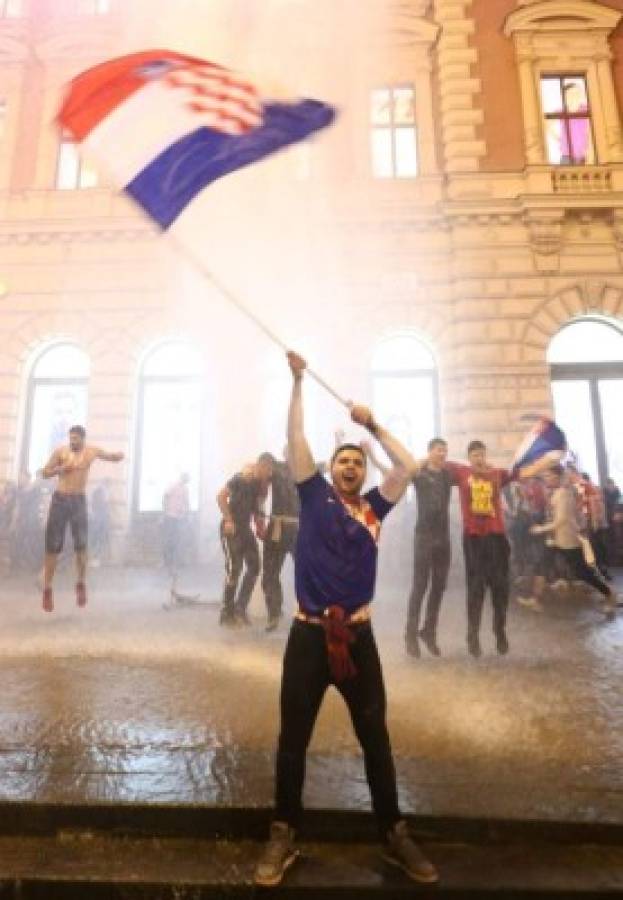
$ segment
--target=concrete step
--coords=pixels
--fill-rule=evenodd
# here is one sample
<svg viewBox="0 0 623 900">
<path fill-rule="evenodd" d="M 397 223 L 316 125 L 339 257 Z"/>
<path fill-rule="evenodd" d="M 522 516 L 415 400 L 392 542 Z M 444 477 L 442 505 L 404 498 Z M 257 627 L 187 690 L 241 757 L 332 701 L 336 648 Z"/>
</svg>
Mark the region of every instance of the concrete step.
<svg viewBox="0 0 623 900">
<path fill-rule="evenodd" d="M 267 807 L 242 807 L 201 805 L 197 804 L 116 802 L 50 803 L 14 801 L 0 801 L 0 837 L 33 836 L 52 837 L 60 833 L 84 832 L 120 837 L 228 839 L 262 841 L 267 834 L 272 813 Z M 604 822 L 511 819 L 421 815 L 406 816 L 411 827 L 422 839 L 434 842 L 480 844 L 502 843 L 601 844 L 609 846 L 623 846 L 623 824 Z M 301 837 L 310 841 L 341 842 L 346 834 L 351 843 L 370 843 L 376 840 L 375 822 L 370 812 L 349 810 L 306 809 Z"/>
<path fill-rule="evenodd" d="M 432 888 L 419 886 L 380 859 L 378 844 L 301 843 L 302 856 L 288 872 L 281 887 L 257 890 L 252 884 L 252 872 L 262 845 L 257 842 L 113 837 L 84 832 L 45 837 L 0 838 L 0 900 L 148 900 L 206 900 L 214 898 L 248 898 L 256 896 L 326 900 L 354 898 L 405 898 L 416 893 L 437 897 L 475 900 L 527 898 L 593 898 L 623 895 L 623 847 L 516 842 L 492 845 L 431 843 L 424 848 L 440 869 L 441 882 Z"/>
</svg>

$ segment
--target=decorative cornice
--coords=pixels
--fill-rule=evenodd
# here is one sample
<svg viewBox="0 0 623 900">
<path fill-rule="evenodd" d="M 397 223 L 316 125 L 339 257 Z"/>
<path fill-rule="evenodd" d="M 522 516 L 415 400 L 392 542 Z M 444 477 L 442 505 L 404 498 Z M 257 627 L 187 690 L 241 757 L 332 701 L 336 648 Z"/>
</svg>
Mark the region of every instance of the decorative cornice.
<svg viewBox="0 0 623 900">
<path fill-rule="evenodd" d="M 58 243 L 64 244 L 95 243 L 132 242 L 157 239 L 160 231 L 148 225 L 144 227 L 124 228 L 106 228 L 64 229 L 34 228 L 14 230 L 0 230 L 0 245 L 44 245 Z"/>
<path fill-rule="evenodd" d="M 527 6 L 523 6 L 509 15 L 504 24 L 504 32 L 507 37 L 519 32 L 544 32 L 600 30 L 613 31 L 623 16 L 622 12 L 588 0 L 542 0 Z"/>
</svg>

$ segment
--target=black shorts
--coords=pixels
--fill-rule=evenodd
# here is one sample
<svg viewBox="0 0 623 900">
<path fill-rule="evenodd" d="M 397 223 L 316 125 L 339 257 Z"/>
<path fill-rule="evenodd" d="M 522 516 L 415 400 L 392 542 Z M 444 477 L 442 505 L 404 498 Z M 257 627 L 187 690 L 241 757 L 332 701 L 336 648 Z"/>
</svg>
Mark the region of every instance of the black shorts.
<svg viewBox="0 0 623 900">
<path fill-rule="evenodd" d="M 82 494 L 63 494 L 56 491 L 52 497 L 48 515 L 45 536 L 45 549 L 47 554 L 59 554 L 63 547 L 66 528 L 69 522 L 71 529 L 75 551 L 83 551 L 87 549 L 88 533 L 86 496 Z"/>
</svg>

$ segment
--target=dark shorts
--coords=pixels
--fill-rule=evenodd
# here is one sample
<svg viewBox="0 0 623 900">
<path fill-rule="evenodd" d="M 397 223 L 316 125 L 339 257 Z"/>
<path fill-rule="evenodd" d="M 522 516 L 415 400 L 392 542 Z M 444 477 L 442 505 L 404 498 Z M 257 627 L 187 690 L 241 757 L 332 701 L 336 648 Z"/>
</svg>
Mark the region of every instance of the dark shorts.
<svg viewBox="0 0 623 900">
<path fill-rule="evenodd" d="M 45 534 L 45 549 L 47 554 L 59 554 L 63 547 L 66 528 L 70 524 L 75 551 L 82 551 L 86 549 L 88 537 L 87 512 L 86 496 L 82 494 L 63 494 L 55 491 L 51 500 Z"/>
</svg>

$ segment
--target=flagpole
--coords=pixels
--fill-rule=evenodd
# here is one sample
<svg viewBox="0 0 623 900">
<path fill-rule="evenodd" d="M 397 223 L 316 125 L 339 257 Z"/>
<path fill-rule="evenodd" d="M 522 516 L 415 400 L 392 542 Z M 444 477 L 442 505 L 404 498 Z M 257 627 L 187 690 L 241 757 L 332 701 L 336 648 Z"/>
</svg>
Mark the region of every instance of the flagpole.
<svg viewBox="0 0 623 900">
<path fill-rule="evenodd" d="M 246 306 L 232 290 L 215 276 L 198 254 L 189 247 L 177 241 L 173 235 L 169 233 L 168 237 L 175 245 L 179 253 L 187 258 L 193 265 L 213 286 L 216 290 L 264 333 L 266 337 L 286 352 L 292 349 L 262 320 Z M 339 403 L 348 409 L 352 408 L 352 403 L 344 398 L 316 372 L 308 366 L 305 371 Z"/>
</svg>

